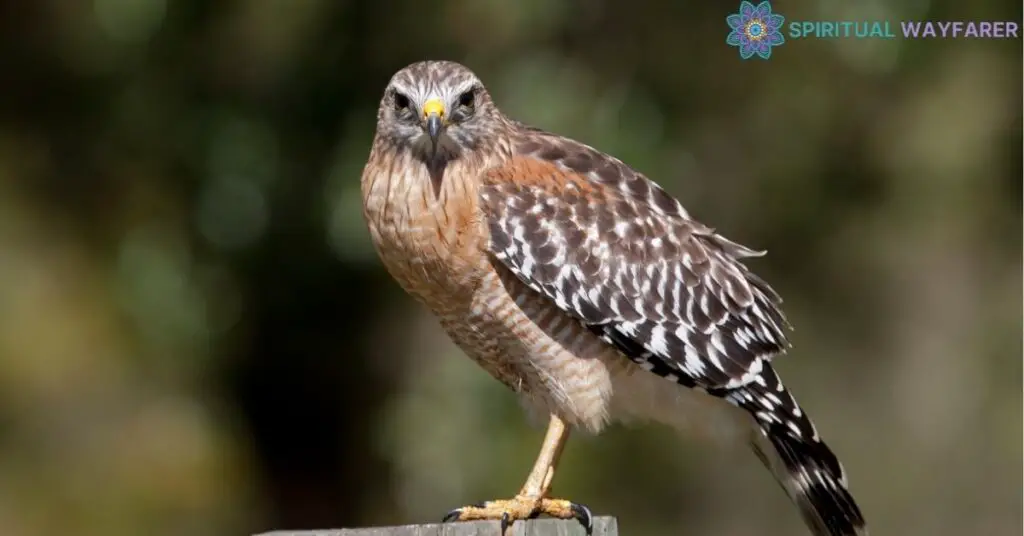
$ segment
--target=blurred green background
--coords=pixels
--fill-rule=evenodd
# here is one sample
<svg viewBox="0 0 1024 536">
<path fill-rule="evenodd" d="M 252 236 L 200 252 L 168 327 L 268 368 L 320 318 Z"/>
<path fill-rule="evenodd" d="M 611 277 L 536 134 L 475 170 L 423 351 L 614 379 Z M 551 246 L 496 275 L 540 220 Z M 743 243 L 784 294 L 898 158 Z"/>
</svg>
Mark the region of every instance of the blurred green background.
<svg viewBox="0 0 1024 536">
<path fill-rule="evenodd" d="M 515 493 L 537 452 L 542 433 L 525 422 L 514 396 L 459 353 L 430 318 L 389 280 L 372 252 L 360 214 L 359 175 L 369 149 L 378 99 L 392 72 L 418 59 L 455 59 L 476 70 L 507 114 L 612 152 L 664 185 L 699 218 L 734 240 L 770 253 L 749 263 L 781 292 L 794 325 L 794 350 L 777 365 L 850 471 L 852 486 L 876 535 L 1021 534 L 1021 41 L 808 40 L 785 43 L 769 61 L 742 61 L 726 43 L 726 19 L 739 2 L 464 0 L 348 2 L 325 0 L 41 0 L 0 4 L 0 536 L 242 535 L 265 530 L 435 521 L 451 507 Z M 623 535 L 804 535 L 796 510 L 747 450 L 725 451 L 662 429 L 615 429 L 596 439 L 574 438 L 555 482 L 555 491 L 619 518 Z M 776 1 L 787 19 L 1020 19 L 1020 1 L 827 1 Z"/>
</svg>

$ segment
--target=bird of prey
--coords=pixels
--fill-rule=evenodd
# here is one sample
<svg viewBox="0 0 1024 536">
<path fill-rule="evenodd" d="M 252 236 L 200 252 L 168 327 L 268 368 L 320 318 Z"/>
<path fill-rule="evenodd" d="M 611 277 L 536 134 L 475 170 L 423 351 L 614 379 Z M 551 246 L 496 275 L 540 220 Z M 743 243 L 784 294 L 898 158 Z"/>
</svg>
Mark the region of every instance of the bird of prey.
<svg viewBox="0 0 1024 536">
<path fill-rule="evenodd" d="M 549 417 L 548 428 L 540 453 L 521 490 L 512 499 L 489 501 L 452 510 L 445 520 L 501 519 L 503 530 L 513 521 L 542 515 L 579 520 L 590 530 L 590 513 L 583 505 L 549 496 L 553 474 L 571 429 L 596 434 L 613 421 L 653 421 L 749 443 L 797 506 L 810 529 L 819 536 L 866 535 L 864 519 L 848 488 L 844 470 L 770 363 L 787 349 L 787 324 L 774 290 L 745 266 L 743 259 L 763 254 L 729 240 L 692 218 L 679 202 L 651 180 L 615 158 L 582 143 L 526 125 L 504 116 L 474 72 L 453 61 L 425 61 L 406 66 L 391 77 L 380 103 L 374 140 L 361 180 L 364 217 L 379 257 L 397 283 L 436 316 L 446 333 L 474 361 L 518 394 L 527 407 Z"/>
</svg>

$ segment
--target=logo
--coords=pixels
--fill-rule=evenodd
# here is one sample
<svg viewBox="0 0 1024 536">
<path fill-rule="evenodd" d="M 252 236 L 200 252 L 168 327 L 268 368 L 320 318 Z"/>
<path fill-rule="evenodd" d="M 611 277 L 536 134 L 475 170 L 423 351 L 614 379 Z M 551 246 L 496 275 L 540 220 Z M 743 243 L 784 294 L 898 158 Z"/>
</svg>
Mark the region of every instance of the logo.
<svg viewBox="0 0 1024 536">
<path fill-rule="evenodd" d="M 788 21 L 781 15 L 773 13 L 770 1 L 764 0 L 756 5 L 748 0 L 742 0 L 738 13 L 726 16 L 726 21 L 730 31 L 726 39 L 727 45 L 737 47 L 741 59 L 746 60 L 756 57 L 767 60 L 772 56 L 772 49 L 785 43 L 787 37 L 793 42 L 808 40 L 871 39 L 973 39 L 1020 39 L 1021 24 L 1016 21 L 1002 20 L 953 20 L 947 21 L 819 19 L 795 20 Z"/>
<path fill-rule="evenodd" d="M 763 1 L 755 7 L 751 2 L 745 0 L 741 2 L 739 12 L 726 17 L 726 21 L 731 31 L 727 36 L 726 43 L 739 48 L 740 57 L 745 60 L 756 56 L 762 59 L 770 59 L 772 47 L 782 45 L 785 41 L 781 31 L 785 20 L 782 15 L 772 13 L 771 6 L 768 1 Z"/>
</svg>

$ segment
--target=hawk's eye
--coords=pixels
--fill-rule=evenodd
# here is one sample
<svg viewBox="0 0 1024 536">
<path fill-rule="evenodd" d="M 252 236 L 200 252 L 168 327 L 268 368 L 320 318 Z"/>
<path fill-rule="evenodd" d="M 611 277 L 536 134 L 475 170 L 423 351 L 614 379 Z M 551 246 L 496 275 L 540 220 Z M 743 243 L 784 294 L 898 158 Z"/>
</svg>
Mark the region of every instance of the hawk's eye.
<svg viewBox="0 0 1024 536">
<path fill-rule="evenodd" d="M 393 100 L 395 109 L 400 111 L 408 108 L 410 104 L 410 101 L 408 97 L 400 93 L 396 92 L 394 95 Z"/>
<path fill-rule="evenodd" d="M 458 101 L 459 105 L 464 107 L 471 108 L 474 106 L 475 94 L 476 93 L 472 90 L 460 94 Z"/>
</svg>

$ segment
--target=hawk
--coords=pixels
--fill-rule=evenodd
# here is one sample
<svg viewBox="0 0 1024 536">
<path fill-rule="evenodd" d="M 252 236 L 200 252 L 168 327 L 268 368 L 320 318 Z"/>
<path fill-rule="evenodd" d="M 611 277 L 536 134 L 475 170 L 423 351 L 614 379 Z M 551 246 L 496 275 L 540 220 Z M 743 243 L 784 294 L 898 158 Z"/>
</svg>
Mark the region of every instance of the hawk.
<svg viewBox="0 0 1024 536">
<path fill-rule="evenodd" d="M 472 360 L 517 393 L 527 407 L 550 417 L 542 448 L 521 490 L 513 499 L 489 501 L 452 510 L 444 520 L 501 519 L 503 531 L 513 521 L 542 515 L 579 520 L 590 530 L 590 514 L 585 506 L 549 496 L 553 474 L 571 429 L 597 434 L 611 422 L 639 420 L 666 423 L 678 428 L 697 428 L 749 444 L 798 507 L 807 525 L 818 535 L 842 536 L 866 533 L 864 519 L 848 489 L 844 469 L 772 367 L 772 359 L 786 351 L 788 326 L 775 291 L 745 266 L 744 259 L 764 254 L 729 240 L 692 218 L 679 202 L 651 180 L 615 158 L 579 142 L 511 120 L 498 109 L 480 80 L 466 66 L 450 61 L 424 61 L 407 66 L 392 76 L 380 103 L 374 140 L 361 180 L 364 217 L 379 257 L 397 283 L 436 316 L 449 336 Z"/>
</svg>

